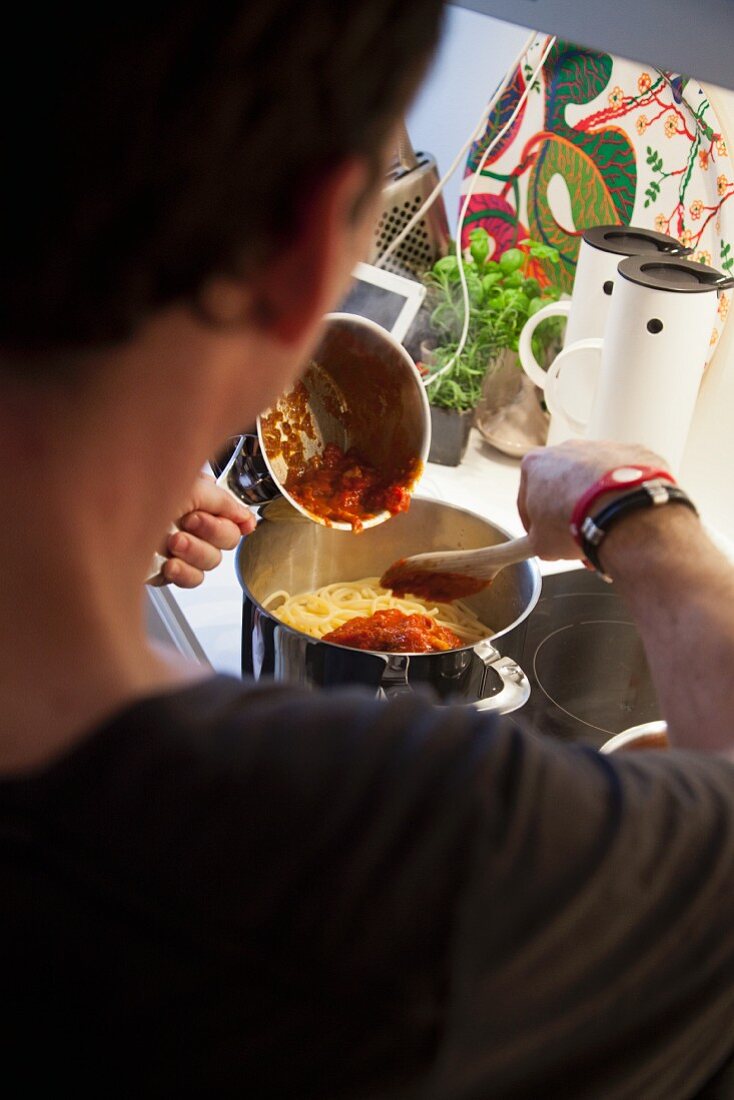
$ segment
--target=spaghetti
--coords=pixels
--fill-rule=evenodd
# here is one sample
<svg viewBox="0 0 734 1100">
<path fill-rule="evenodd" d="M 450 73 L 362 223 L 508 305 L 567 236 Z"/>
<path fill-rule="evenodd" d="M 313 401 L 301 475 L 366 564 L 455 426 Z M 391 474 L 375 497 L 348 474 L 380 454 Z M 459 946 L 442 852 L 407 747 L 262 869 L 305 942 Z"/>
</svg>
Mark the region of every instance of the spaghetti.
<svg viewBox="0 0 734 1100">
<path fill-rule="evenodd" d="M 473 645 L 493 633 L 469 608 L 458 601 L 451 604 L 429 602 L 412 596 L 398 597 L 380 585 L 378 577 L 368 577 L 350 582 L 339 582 L 324 586 L 316 590 L 295 595 L 283 590 L 272 592 L 263 603 L 263 607 L 287 626 L 318 639 L 357 617 L 371 615 L 379 611 L 394 609 L 406 615 L 418 614 L 430 616 L 438 625 L 450 631 L 460 639 L 462 645 Z"/>
</svg>

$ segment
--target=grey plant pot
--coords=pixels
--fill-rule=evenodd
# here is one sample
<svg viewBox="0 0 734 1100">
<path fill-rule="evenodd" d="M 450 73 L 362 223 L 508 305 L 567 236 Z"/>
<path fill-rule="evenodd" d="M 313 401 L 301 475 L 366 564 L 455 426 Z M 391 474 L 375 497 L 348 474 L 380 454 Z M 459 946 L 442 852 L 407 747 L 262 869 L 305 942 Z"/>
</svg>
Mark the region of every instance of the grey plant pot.
<svg viewBox="0 0 734 1100">
<path fill-rule="evenodd" d="M 428 458 L 430 462 L 451 466 L 459 466 L 467 450 L 470 431 L 474 421 L 475 410 L 459 411 L 430 405 L 432 431 L 431 444 Z"/>
</svg>

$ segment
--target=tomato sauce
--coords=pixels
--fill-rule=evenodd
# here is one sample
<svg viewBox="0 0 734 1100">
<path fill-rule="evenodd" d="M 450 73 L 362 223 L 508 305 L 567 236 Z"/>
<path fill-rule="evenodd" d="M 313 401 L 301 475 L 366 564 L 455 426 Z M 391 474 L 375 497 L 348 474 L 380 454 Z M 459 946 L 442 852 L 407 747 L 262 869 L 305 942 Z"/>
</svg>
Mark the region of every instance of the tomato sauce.
<svg viewBox="0 0 734 1100">
<path fill-rule="evenodd" d="M 379 610 L 372 615 L 356 617 L 334 630 L 324 635 L 323 640 L 359 649 L 387 652 L 436 652 L 459 648 L 464 644 L 458 636 L 448 629 L 441 626 L 430 616 L 417 613 L 407 614 L 396 609 Z"/>
<path fill-rule="evenodd" d="M 412 595 L 426 600 L 446 603 L 473 595 L 488 586 L 492 582 L 456 573 L 423 571 L 418 569 L 412 570 L 403 568 L 404 558 L 389 567 L 380 580 L 380 586 L 391 590 L 398 596 Z"/>
<path fill-rule="evenodd" d="M 356 533 L 363 529 L 364 521 L 386 511 L 393 515 L 407 510 L 410 503 L 409 487 L 415 481 L 418 472 L 416 468 L 386 477 L 352 448 L 345 453 L 335 443 L 329 443 L 321 454 L 313 456 L 302 469 L 289 477 L 285 484 L 286 491 L 309 513 L 328 522 L 348 523 Z"/>
</svg>

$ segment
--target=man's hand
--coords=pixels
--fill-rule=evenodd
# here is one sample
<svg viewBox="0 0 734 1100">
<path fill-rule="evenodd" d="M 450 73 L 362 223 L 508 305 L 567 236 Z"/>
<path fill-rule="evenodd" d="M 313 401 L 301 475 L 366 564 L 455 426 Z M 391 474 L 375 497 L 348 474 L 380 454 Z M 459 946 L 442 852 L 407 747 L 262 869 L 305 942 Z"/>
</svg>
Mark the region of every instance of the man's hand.
<svg viewBox="0 0 734 1100">
<path fill-rule="evenodd" d="M 666 464 L 660 457 L 640 446 L 606 442 L 579 440 L 532 451 L 522 461 L 518 508 L 522 522 L 528 532 L 535 554 L 546 559 L 579 559 L 583 554 L 570 534 L 570 522 L 575 504 L 587 489 L 605 473 L 614 467 L 643 465 L 665 468 Z M 600 498 L 594 507 L 596 511 L 611 499 L 613 493 Z"/>
<path fill-rule="evenodd" d="M 180 530 L 170 534 L 163 549 L 167 559 L 161 570 L 162 580 L 184 588 L 194 588 L 202 583 L 205 572 L 215 568 L 222 561 L 221 551 L 235 548 L 243 535 L 247 535 L 254 529 L 255 519 L 249 509 L 216 485 L 213 479 L 202 475 L 197 481 L 177 523 Z"/>
<path fill-rule="evenodd" d="M 661 507 L 636 510 L 611 527 L 600 548 L 601 563 L 628 607 L 643 642 L 658 697 L 672 743 L 679 747 L 725 753 L 734 759 L 734 571 L 731 564 L 712 543 L 694 512 L 679 505 L 667 504 Z M 568 529 L 574 506 L 581 495 L 608 470 L 621 466 L 665 466 L 659 457 L 641 447 L 589 441 L 577 441 L 530 453 L 524 460 L 518 506 L 536 553 L 543 558 L 579 558 L 581 554 Z M 594 505 L 594 511 L 614 494 L 607 494 Z"/>
</svg>

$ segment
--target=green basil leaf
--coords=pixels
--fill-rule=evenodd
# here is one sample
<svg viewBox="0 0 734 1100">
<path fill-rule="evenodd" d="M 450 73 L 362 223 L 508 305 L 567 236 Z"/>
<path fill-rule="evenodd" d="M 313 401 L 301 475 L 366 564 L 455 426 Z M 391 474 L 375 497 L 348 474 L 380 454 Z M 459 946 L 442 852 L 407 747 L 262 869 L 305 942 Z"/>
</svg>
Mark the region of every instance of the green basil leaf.
<svg viewBox="0 0 734 1100">
<path fill-rule="evenodd" d="M 499 260 L 499 264 L 502 271 L 507 275 L 517 271 L 524 263 L 526 258 L 524 253 L 520 249 L 512 248 L 503 253 Z"/>
</svg>

